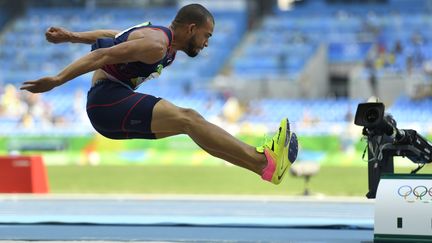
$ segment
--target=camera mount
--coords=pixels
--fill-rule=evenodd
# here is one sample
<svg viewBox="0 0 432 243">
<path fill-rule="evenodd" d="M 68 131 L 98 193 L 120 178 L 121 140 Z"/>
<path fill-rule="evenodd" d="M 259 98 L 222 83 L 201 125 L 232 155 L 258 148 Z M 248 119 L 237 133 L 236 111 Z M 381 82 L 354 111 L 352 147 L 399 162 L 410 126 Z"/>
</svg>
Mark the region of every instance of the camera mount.
<svg viewBox="0 0 432 243">
<path fill-rule="evenodd" d="M 398 129 L 396 122 L 390 114 L 385 114 L 385 108 L 383 103 L 376 103 L 359 103 L 356 113 L 354 123 L 359 126 L 363 126 L 363 134 L 367 139 L 367 145 L 366 149 L 368 153 L 368 184 L 369 190 L 365 197 L 370 198 L 375 198 L 379 181 L 380 181 L 381 175 L 386 173 L 393 174 L 394 170 L 393 156 L 399 156 L 406 157 L 414 163 L 420 164 L 418 168 L 411 173 L 415 173 L 426 164 L 432 162 L 432 144 L 414 130 L 410 129 Z"/>
</svg>

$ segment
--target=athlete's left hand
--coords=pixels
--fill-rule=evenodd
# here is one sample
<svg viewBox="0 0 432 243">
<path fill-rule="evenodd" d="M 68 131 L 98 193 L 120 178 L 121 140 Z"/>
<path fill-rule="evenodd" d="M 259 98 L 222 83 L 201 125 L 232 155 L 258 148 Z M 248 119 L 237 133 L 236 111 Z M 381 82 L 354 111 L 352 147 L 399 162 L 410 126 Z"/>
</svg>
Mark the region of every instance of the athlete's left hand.
<svg viewBox="0 0 432 243">
<path fill-rule="evenodd" d="M 47 41 L 57 44 L 58 43 L 68 42 L 71 41 L 72 32 L 64 28 L 58 27 L 51 27 L 49 28 L 48 28 L 45 34 Z"/>
<path fill-rule="evenodd" d="M 21 85 L 20 90 L 26 90 L 33 93 L 40 93 L 48 91 L 60 85 L 59 79 L 55 76 L 53 77 L 47 77 L 41 78 L 37 80 L 33 80 L 24 82 L 22 86 Z"/>
</svg>

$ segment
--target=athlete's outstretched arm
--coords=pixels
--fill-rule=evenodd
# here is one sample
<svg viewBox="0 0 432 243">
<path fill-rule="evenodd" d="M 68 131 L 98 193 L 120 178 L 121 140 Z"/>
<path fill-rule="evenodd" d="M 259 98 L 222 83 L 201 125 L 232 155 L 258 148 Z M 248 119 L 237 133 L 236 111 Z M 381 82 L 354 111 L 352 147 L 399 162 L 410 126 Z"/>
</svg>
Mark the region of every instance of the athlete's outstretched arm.
<svg viewBox="0 0 432 243">
<path fill-rule="evenodd" d="M 73 32 L 61 27 L 50 27 L 45 34 L 47 41 L 54 43 L 60 43 L 65 42 L 78 43 L 91 44 L 95 42 L 99 38 L 107 37 L 112 38 L 121 31 L 115 30 L 97 30 L 82 32 Z"/>
<path fill-rule="evenodd" d="M 70 64 L 58 74 L 55 76 L 45 77 L 37 80 L 33 80 L 24 82 L 20 89 L 29 91 L 33 93 L 40 93 L 48 91 L 69 81 L 81 75 L 98 69 L 106 65 L 111 64 L 133 62 L 138 61 L 151 64 L 160 61 L 164 56 L 167 50 L 166 36 L 160 31 L 152 30 L 148 30 L 150 33 L 140 38 L 125 42 L 119 44 L 109 48 L 102 48 L 91 52 Z"/>
</svg>

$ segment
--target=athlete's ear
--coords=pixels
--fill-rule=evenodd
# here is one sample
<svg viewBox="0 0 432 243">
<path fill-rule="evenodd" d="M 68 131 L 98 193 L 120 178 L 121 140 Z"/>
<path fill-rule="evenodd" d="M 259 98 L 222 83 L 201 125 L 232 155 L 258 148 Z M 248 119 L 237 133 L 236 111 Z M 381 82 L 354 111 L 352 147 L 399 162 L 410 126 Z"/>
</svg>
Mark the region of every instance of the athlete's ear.
<svg viewBox="0 0 432 243">
<path fill-rule="evenodd" d="M 188 34 L 195 34 L 197 27 L 198 26 L 194 23 L 192 23 L 188 25 Z"/>
</svg>

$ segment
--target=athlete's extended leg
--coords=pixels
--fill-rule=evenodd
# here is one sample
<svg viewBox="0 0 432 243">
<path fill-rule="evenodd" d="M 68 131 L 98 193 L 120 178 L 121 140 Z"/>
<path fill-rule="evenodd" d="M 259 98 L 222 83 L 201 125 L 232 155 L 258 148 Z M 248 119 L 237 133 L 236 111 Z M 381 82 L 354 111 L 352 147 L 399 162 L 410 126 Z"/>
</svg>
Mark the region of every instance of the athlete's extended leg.
<svg viewBox="0 0 432 243">
<path fill-rule="evenodd" d="M 88 92 L 87 113 L 95 129 L 104 136 L 113 139 L 129 139 L 133 138 L 152 139 L 166 137 L 181 134 L 187 134 L 202 148 L 212 155 L 255 172 L 263 178 L 276 184 L 280 183 L 290 164 L 294 161 L 297 154 L 297 141 L 295 135 L 290 132 L 288 120 L 283 119 L 278 131 L 271 140 L 267 142 L 261 147 L 255 148 L 246 144 L 235 138 L 222 129 L 206 121 L 203 117 L 193 110 L 180 108 L 166 101 L 153 96 L 134 92 L 114 82 L 106 81 L 96 85 Z M 111 92 L 114 88 L 117 92 Z"/>
<path fill-rule="evenodd" d="M 151 127 L 152 132 L 156 134 L 156 137 L 165 137 L 166 135 L 185 134 L 189 135 L 196 143 L 210 154 L 242 167 L 246 168 L 260 175 L 263 175 L 263 170 L 269 163 L 270 154 L 263 151 L 257 151 L 257 149 L 237 139 L 219 127 L 207 121 L 195 111 L 191 109 L 186 109 L 178 107 L 165 100 L 161 100 L 154 106 Z M 279 157 L 287 157 L 286 146 L 286 141 L 280 141 L 281 148 Z M 274 148 L 271 144 L 269 150 Z M 278 139 L 281 132 L 279 130 Z"/>
<path fill-rule="evenodd" d="M 173 134 L 188 134 L 199 146 L 212 155 L 218 157 L 236 165 L 243 167 L 261 175 L 263 169 L 267 164 L 265 156 L 255 151 L 255 148 L 240 141 L 221 128 L 205 120 L 202 116 L 192 109 L 186 109 L 178 107 L 167 101 L 162 99 L 155 106 L 153 110 L 151 129 L 154 134 L 158 137 L 162 134 L 172 133 Z"/>
</svg>

